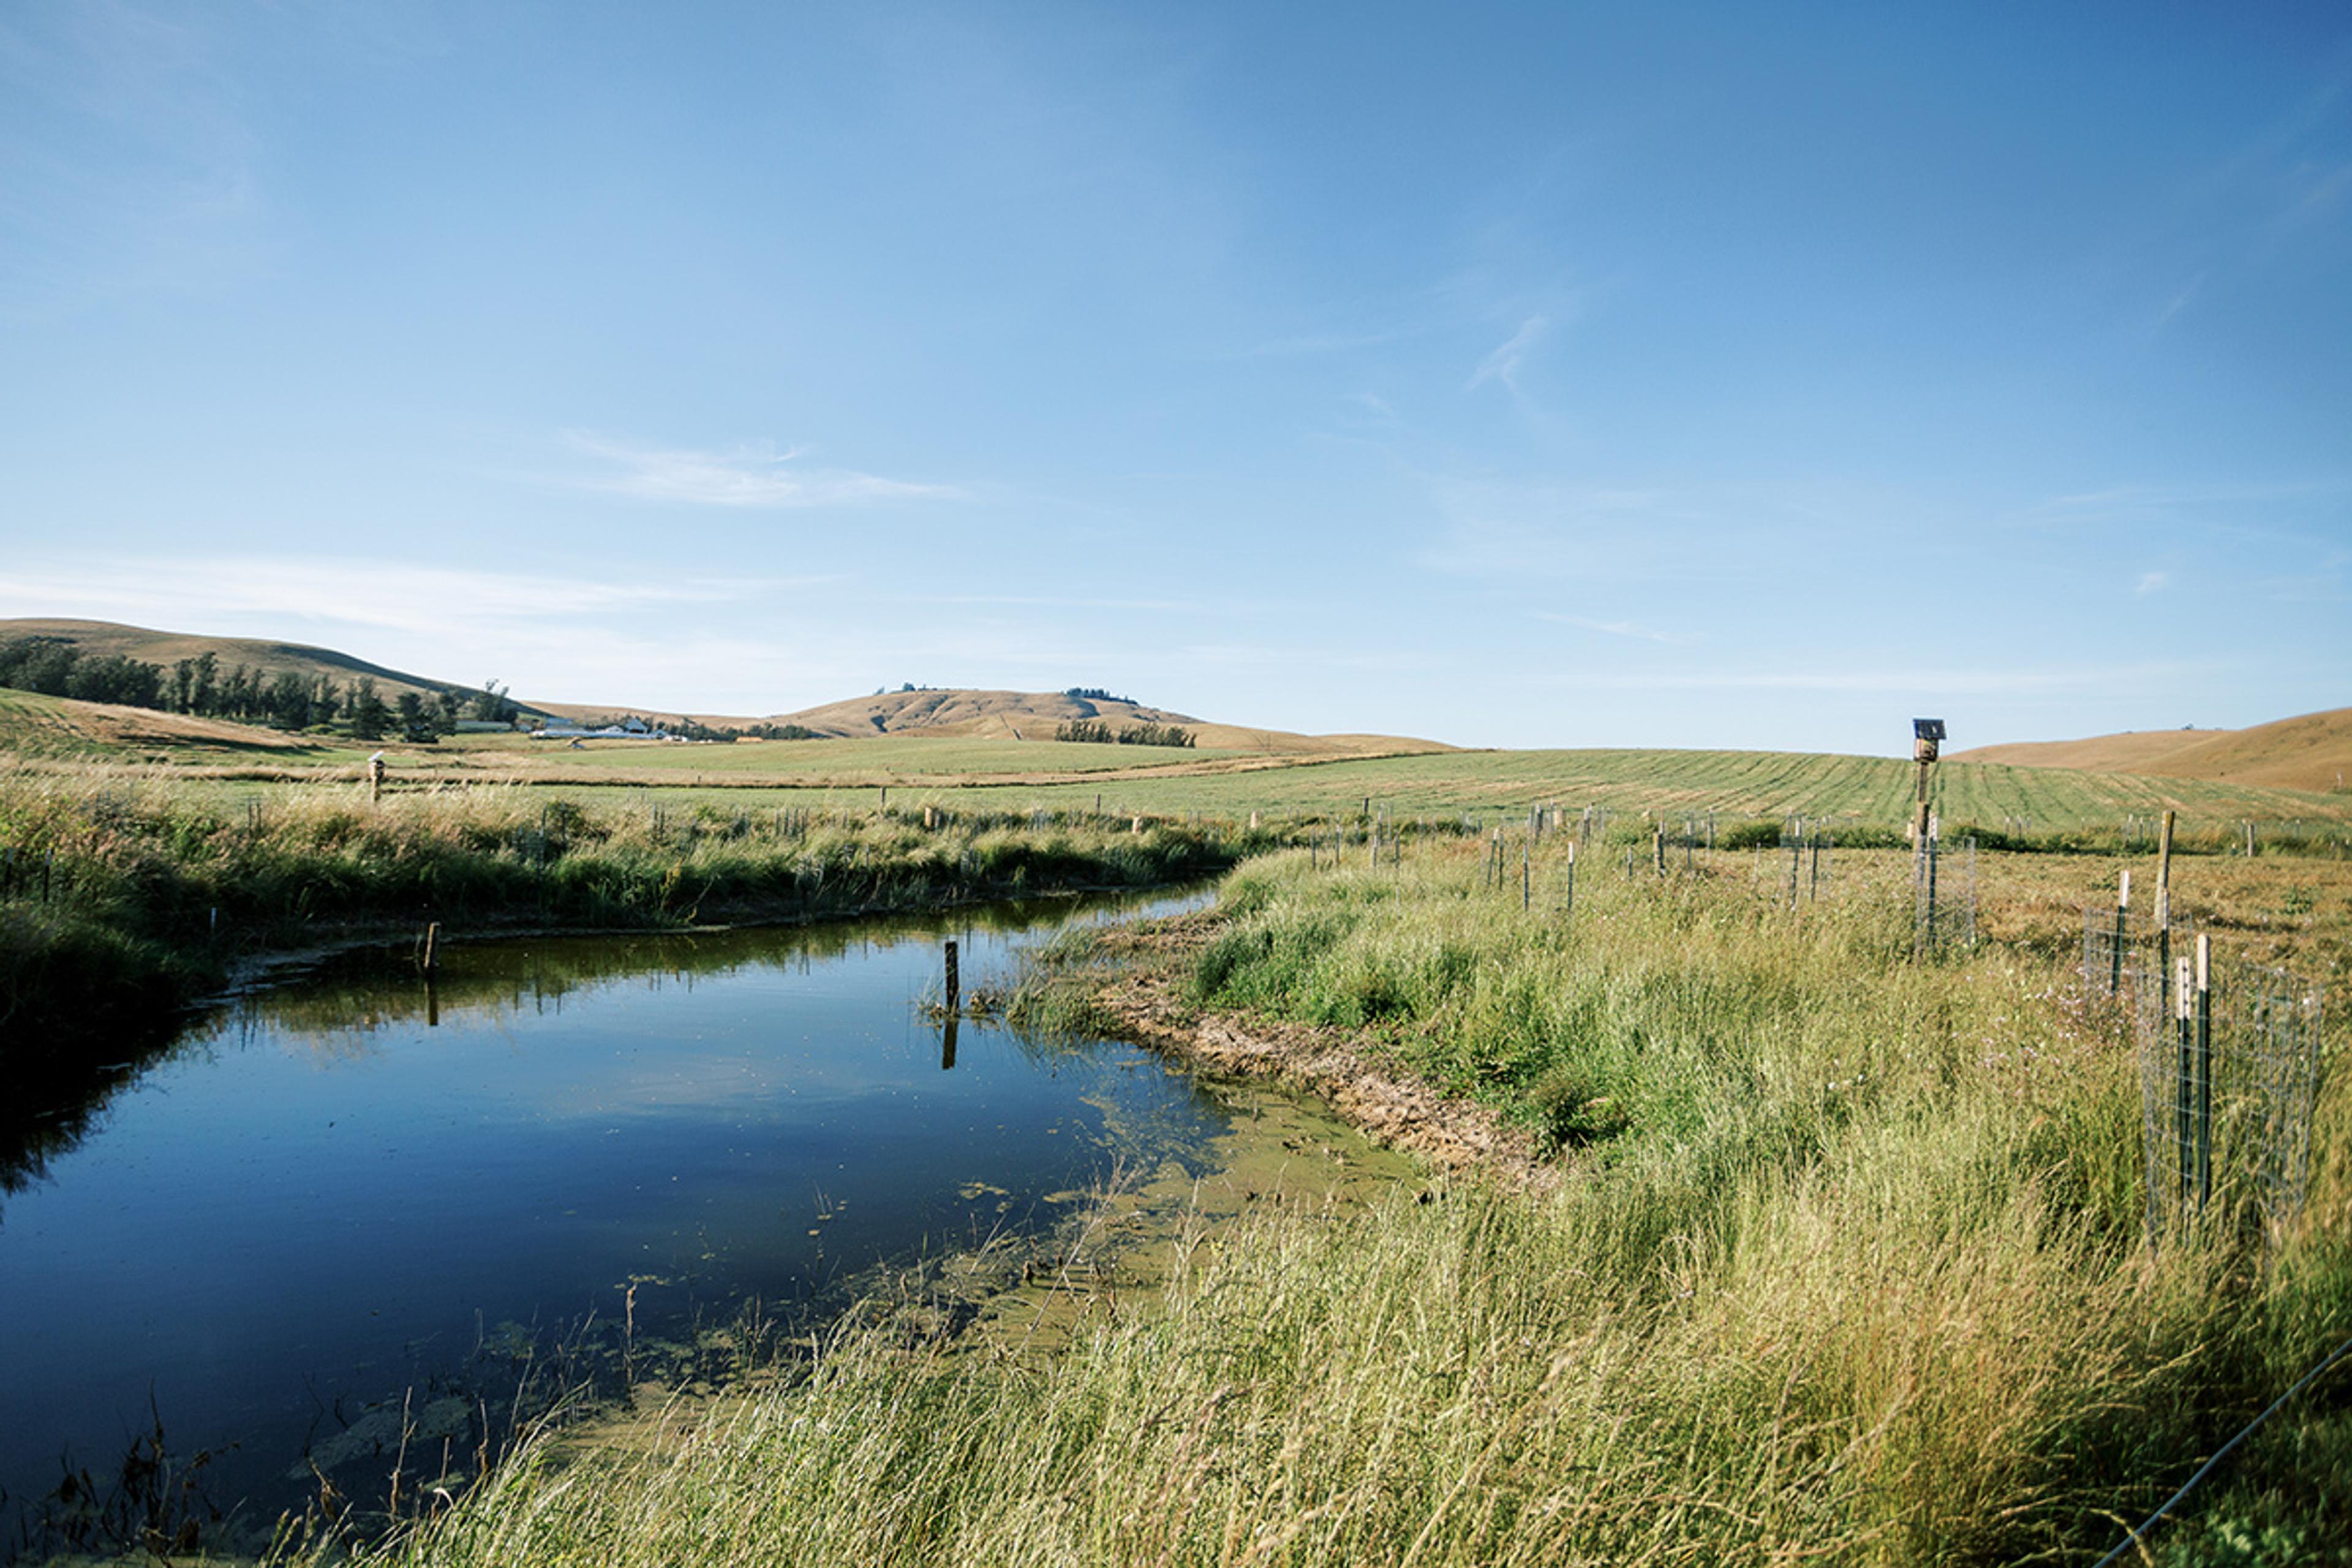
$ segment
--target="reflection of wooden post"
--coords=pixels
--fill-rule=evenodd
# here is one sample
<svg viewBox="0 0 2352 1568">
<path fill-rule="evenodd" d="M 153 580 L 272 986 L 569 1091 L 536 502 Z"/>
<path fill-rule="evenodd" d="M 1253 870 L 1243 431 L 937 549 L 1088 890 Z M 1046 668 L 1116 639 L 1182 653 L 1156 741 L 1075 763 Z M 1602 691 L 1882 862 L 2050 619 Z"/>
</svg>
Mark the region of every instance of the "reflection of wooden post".
<svg viewBox="0 0 2352 1568">
<path fill-rule="evenodd" d="M 944 968 L 945 1006 L 949 1016 L 952 1016 L 960 1010 L 960 982 L 958 943 L 949 939 L 944 944 Z"/>
<path fill-rule="evenodd" d="M 425 981 L 425 994 L 428 1027 L 438 1027 L 438 1011 L 436 989 L 429 973 Z"/>
<path fill-rule="evenodd" d="M 946 1019 L 943 1034 L 941 1066 L 943 1071 L 952 1070 L 956 1064 L 959 1019 L 952 1014 Z"/>
</svg>

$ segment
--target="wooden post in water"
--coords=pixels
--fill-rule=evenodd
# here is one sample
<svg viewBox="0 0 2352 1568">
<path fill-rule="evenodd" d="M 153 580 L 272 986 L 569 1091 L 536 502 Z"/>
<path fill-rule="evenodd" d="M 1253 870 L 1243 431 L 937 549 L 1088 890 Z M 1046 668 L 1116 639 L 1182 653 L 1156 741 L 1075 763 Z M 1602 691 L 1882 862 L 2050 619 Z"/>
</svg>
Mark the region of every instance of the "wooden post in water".
<svg viewBox="0 0 2352 1568">
<path fill-rule="evenodd" d="M 944 942 L 944 1005 L 947 1014 L 952 1018 L 960 1010 L 960 980 L 958 942 L 951 939 Z"/>
<path fill-rule="evenodd" d="M 436 973 L 438 922 L 429 922 L 424 936 L 420 967 L 423 973 L 429 978 Z"/>
</svg>

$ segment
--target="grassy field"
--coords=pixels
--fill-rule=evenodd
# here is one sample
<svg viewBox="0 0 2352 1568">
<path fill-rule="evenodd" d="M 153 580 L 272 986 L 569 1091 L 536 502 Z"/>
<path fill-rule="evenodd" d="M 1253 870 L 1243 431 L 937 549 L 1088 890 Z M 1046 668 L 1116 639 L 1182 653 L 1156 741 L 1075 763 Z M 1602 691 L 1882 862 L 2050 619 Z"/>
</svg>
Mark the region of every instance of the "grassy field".
<svg viewBox="0 0 2352 1568">
<path fill-rule="evenodd" d="M 1110 1300 L 1066 1351 L 1039 1362 L 979 1351 L 922 1355 L 845 1331 L 792 1387 L 728 1402 L 654 1447 L 528 1454 L 414 1534 L 362 1552 L 406 1563 L 1794 1563 L 2085 1562 L 2352 1326 L 2352 1176 L 2340 1075 L 2323 1100 L 2310 1207 L 2274 1251 L 2240 1232 L 2149 1252 L 2143 1239 L 2137 1069 L 2068 975 L 2084 906 L 2113 896 L 2115 854 L 1980 855 L 1983 945 L 1948 962 L 1912 961 L 1907 856 L 1840 850 L 1826 897 L 1789 909 L 1759 855 L 1721 852 L 1662 882 L 1588 849 L 1568 920 L 1565 834 L 1538 852 L 1529 909 L 1483 886 L 1475 840 L 1410 835 L 1398 867 L 1283 848 L 1292 827 L 1376 811 L 1523 820 L 1528 801 L 1730 816 L 1903 814 L 1909 764 L 1873 759 L 1648 752 L 1468 753 L 991 787 L 972 769 L 1060 748 L 1005 742 L 860 742 L 905 763 L 887 816 L 869 788 L 697 787 L 669 762 L 737 748 L 671 748 L 628 783 L 629 753 L 589 753 L 604 782 L 497 783 L 491 764 L 520 743 L 401 751 L 381 803 L 342 757 L 249 769 L 184 743 L 143 765 L 101 737 L 80 758 L 19 752 L 0 774 L 0 1024 L 20 1066 L 60 1016 L 152 1016 L 247 953 L 361 929 L 685 923 L 913 907 L 1059 886 L 1155 882 L 1254 852 L 1216 913 L 1149 960 L 1183 1007 L 1320 1031 L 1377 1067 L 1489 1107 L 1529 1135 L 1553 1174 L 1530 1190 L 1436 1178 L 1355 1217 L 1267 1215 L 1184 1252 L 1165 1298 Z M 2254 1443 L 2158 1555 L 2177 1563 L 2316 1561 L 2352 1532 L 2352 1417 L 2340 1387 Z M 2177 897 L 2224 945 L 2224 964 L 2288 961 L 2340 988 L 2352 975 L 2352 866 L 2320 855 L 2184 861 Z M 2328 798 L 2021 768 L 1945 768 L 1945 816 L 2115 813 L 2332 806 Z M 1188 825 L 1194 811 L 1233 822 L 1276 813 L 1257 835 Z"/>
<path fill-rule="evenodd" d="M 404 1563 L 2089 1563 L 2352 1327 L 2352 1096 L 2330 1080 L 2309 1207 L 2273 1251 L 2242 1229 L 2145 1245 L 2137 1068 L 2037 932 L 2098 889 L 2106 862 L 2049 857 L 1986 878 L 2021 938 L 1924 965 L 1910 958 L 1908 889 L 1899 866 L 1856 857 L 1822 900 L 1790 910 L 1728 858 L 1709 875 L 1584 879 L 1568 921 L 1556 863 L 1531 909 L 1483 888 L 1475 846 L 1424 845 L 1393 868 L 1314 869 L 1296 852 L 1254 862 L 1230 878 L 1222 909 L 1160 945 L 1161 983 L 1202 1012 L 1317 1027 L 1379 1066 L 1421 1074 L 1537 1130 L 1557 1178 L 1528 1189 L 1433 1180 L 1350 1220 L 1272 1212 L 1189 1252 L 1163 1300 L 1106 1307 L 1066 1351 L 1041 1362 L 904 1349 L 845 1334 L 793 1384 L 680 1419 L 669 1440 L 627 1455 L 541 1448 L 369 1560 Z M 2352 1413 L 2343 1377 L 2259 1436 L 2152 1549 L 2172 1564 L 2346 1562 L 2352 1535 Z M 2263 861 L 2182 876 L 2182 899 L 2251 931 L 2282 903 L 2303 905 L 2284 951 L 2322 967 L 2352 929 L 2352 881 L 2335 865 Z"/>
<path fill-rule="evenodd" d="M 832 741 L 681 744 L 628 741 L 592 742 L 581 748 L 500 734 L 454 736 L 430 747 L 301 736 L 0 691 L 0 750 L 33 765 L 53 759 L 154 770 L 232 800 L 349 784 L 376 749 L 385 751 L 396 790 L 516 784 L 608 805 L 653 791 L 715 809 L 872 810 L 883 801 L 1008 814 L 1102 809 L 1106 815 L 1330 823 L 1383 811 L 1397 818 L 1510 823 L 1537 804 L 1655 817 L 1672 826 L 1712 813 L 1723 824 L 1800 816 L 1886 831 L 1908 822 L 1915 771 L 1904 759 L 1794 753 L 1634 750 L 1446 752 L 1379 757 L 1310 758 L 1236 749 L 1181 750 L 973 737 L 890 736 Z M 2305 838 L 2327 852 L 2352 850 L 2352 794 L 2288 790 L 2242 783 L 1949 761 L 1935 772 L 1937 807 L 1953 837 L 1970 830 L 2042 847 L 2121 847 L 2127 821 L 2138 834 L 2167 808 L 2178 812 L 2189 847 L 2220 847 L 2251 820 L 2273 846 Z"/>
</svg>

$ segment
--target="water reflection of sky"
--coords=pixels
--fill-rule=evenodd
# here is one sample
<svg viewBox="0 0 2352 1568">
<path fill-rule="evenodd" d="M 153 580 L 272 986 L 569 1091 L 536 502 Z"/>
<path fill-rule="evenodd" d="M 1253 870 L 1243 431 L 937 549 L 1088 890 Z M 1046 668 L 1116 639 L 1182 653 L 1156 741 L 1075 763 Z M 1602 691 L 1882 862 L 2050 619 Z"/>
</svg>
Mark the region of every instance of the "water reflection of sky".
<svg viewBox="0 0 2352 1568">
<path fill-rule="evenodd" d="M 60 1446 L 105 1466 L 146 1422 L 150 1387 L 176 1445 L 240 1441 L 278 1470 L 336 1402 L 373 1399 L 462 1358 L 483 1326 L 509 1320 L 554 1325 L 618 1310 L 622 1286 L 640 1278 L 639 1321 L 754 1297 L 785 1305 L 880 1258 L 952 1247 L 1039 1216 L 1043 1195 L 1088 1183 L 1114 1162 L 1149 1166 L 1198 1145 L 1216 1119 L 1190 1086 L 1125 1047 L 1045 1052 L 989 1026 L 961 1026 L 955 1070 L 941 1071 L 940 1033 L 912 1005 L 936 981 L 943 933 L 963 942 L 967 977 L 1009 967 L 1013 935 L 983 930 L 899 927 L 811 954 L 806 932 L 739 933 L 684 949 L 665 945 L 605 943 L 528 942 L 449 949 L 430 1023 L 412 975 L 376 984 L 348 971 L 262 998 L 215 1021 L 109 1105 L 83 1142 L 51 1159 L 46 1177 L 5 1200 L 0 1262 L 12 1321 L 0 1373 L 0 1483 L 20 1497 L 53 1484 Z"/>
</svg>

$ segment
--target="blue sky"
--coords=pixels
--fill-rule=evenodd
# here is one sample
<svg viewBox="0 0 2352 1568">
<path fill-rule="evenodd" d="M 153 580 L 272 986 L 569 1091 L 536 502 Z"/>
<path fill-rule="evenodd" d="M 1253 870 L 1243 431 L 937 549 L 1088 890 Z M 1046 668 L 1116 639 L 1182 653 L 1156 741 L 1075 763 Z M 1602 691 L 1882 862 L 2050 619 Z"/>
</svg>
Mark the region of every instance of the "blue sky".
<svg viewBox="0 0 2352 1568">
<path fill-rule="evenodd" d="M 2352 703 L 2352 16 L 2336 5 L 1665 6 L 26 4 L 0 10 L 0 616 L 58 615 L 321 642 L 401 668 L 548 699 L 764 714 L 899 684 L 1112 689 L 1200 716 L 1308 731 L 1386 730 L 1474 744 L 1727 746 L 1904 752 L 1914 714 L 1947 716 L 1954 744 L 2252 721 Z"/>
</svg>

